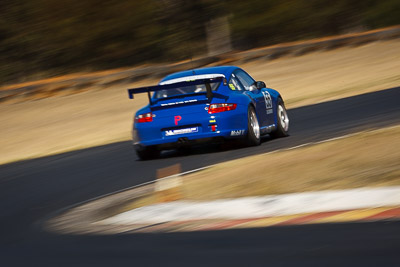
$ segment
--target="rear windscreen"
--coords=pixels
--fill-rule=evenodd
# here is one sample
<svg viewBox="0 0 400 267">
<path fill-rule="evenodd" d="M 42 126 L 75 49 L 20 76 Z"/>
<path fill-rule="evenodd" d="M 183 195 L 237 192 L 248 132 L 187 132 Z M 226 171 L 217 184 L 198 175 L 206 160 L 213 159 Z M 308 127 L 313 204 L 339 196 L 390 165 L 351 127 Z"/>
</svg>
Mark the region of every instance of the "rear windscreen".
<svg viewBox="0 0 400 267">
<path fill-rule="evenodd" d="M 166 98 L 181 95 L 189 94 L 202 93 L 206 93 L 206 85 L 204 84 L 201 84 L 197 85 L 193 85 L 164 90 L 162 90 L 155 92 L 154 97 L 155 99 Z M 219 86 L 220 82 L 213 82 L 215 83 L 210 83 L 210 84 L 212 91 L 213 91 L 217 90 L 218 86 Z"/>
</svg>

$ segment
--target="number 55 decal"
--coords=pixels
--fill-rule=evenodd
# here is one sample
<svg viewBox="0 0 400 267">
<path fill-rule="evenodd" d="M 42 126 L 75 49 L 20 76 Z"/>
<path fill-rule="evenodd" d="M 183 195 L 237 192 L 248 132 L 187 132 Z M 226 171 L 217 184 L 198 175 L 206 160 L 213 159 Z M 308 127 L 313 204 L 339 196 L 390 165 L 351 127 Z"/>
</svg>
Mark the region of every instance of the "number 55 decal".
<svg viewBox="0 0 400 267">
<path fill-rule="evenodd" d="M 266 110 L 267 114 L 273 113 L 272 112 L 272 99 L 269 93 L 269 92 L 266 91 L 262 91 L 262 93 L 263 93 L 266 106 Z"/>
</svg>

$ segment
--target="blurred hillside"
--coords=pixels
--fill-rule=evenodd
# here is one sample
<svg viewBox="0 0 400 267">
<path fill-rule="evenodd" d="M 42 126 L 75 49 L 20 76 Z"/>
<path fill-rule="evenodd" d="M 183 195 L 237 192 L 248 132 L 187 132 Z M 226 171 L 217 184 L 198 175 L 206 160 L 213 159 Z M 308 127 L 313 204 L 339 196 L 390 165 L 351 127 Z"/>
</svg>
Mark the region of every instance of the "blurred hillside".
<svg viewBox="0 0 400 267">
<path fill-rule="evenodd" d="M 202 55 L 228 51 L 232 49 L 241 50 L 283 42 L 307 39 L 400 24 L 400 0 L 339 0 L 335 1 L 321 0 L 227 0 L 223 1 L 213 0 L 192 1 L 176 0 L 62 0 L 0 0 L 0 84 L 4 84 L 37 79 L 73 72 L 98 70 L 149 63 L 175 61 Z"/>
</svg>

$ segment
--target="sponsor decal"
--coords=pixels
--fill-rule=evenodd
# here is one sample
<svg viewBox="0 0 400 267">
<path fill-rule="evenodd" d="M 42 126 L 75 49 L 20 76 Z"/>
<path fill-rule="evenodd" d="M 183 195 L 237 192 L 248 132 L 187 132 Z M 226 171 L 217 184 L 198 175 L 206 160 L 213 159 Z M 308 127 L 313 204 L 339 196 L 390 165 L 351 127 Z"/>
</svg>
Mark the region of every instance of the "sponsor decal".
<svg viewBox="0 0 400 267">
<path fill-rule="evenodd" d="M 234 85 L 230 83 L 229 86 L 231 90 L 236 90 L 235 86 Z"/>
<path fill-rule="evenodd" d="M 190 127 L 192 128 L 179 129 L 173 130 L 169 130 L 165 131 L 165 135 L 167 136 L 171 136 L 183 134 L 192 133 L 197 133 L 198 131 L 198 127 Z"/>
<path fill-rule="evenodd" d="M 199 100 L 194 99 L 192 100 L 188 100 L 176 102 L 173 102 L 161 104 L 161 106 L 168 106 L 182 104 L 197 102 Z"/>
<path fill-rule="evenodd" d="M 174 119 L 175 125 L 178 125 L 178 123 L 182 118 L 182 117 L 178 115 L 179 116 L 174 116 Z"/>
<path fill-rule="evenodd" d="M 209 123 L 216 123 L 216 120 L 215 119 L 211 119 L 210 121 L 209 119 Z"/>
<path fill-rule="evenodd" d="M 262 91 L 262 93 L 263 93 L 266 106 L 266 112 L 267 114 L 271 114 L 272 112 L 272 99 L 270 93 L 266 91 Z"/>
<path fill-rule="evenodd" d="M 240 136 L 244 135 L 245 131 L 246 130 L 232 130 L 230 135 L 233 136 Z"/>
</svg>

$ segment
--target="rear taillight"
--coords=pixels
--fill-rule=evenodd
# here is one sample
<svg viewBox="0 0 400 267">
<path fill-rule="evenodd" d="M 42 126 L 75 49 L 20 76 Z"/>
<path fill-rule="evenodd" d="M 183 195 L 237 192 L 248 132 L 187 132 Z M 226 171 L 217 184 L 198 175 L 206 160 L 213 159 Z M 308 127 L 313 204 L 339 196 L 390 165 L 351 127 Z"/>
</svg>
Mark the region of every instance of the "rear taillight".
<svg viewBox="0 0 400 267">
<path fill-rule="evenodd" d="M 149 122 L 153 121 L 153 115 L 150 111 L 150 113 L 146 113 L 138 115 L 135 119 L 136 123 L 142 123 Z"/>
<path fill-rule="evenodd" d="M 238 104 L 226 103 L 223 103 L 219 104 L 212 104 L 209 106 L 208 113 L 211 114 L 228 111 L 236 109 L 237 105 Z"/>
</svg>

